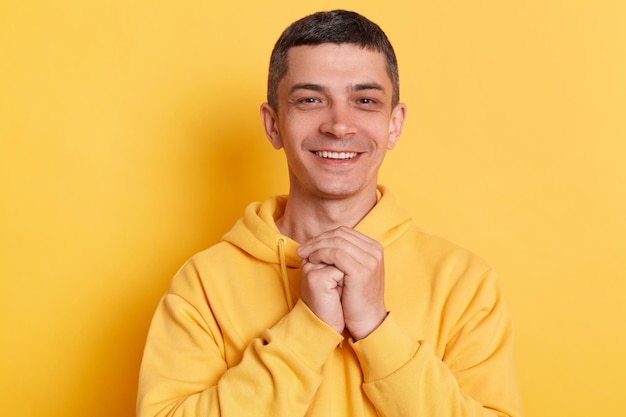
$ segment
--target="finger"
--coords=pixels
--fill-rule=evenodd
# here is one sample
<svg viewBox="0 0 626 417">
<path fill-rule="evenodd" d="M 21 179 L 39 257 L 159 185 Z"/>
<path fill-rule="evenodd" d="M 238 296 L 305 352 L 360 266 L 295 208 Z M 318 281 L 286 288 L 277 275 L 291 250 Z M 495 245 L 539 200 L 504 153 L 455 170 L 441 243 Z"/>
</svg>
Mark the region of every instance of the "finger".
<svg viewBox="0 0 626 417">
<path fill-rule="evenodd" d="M 368 236 L 353 229 L 345 226 L 342 226 L 337 228 L 327 231 L 315 237 L 304 243 L 299 247 L 303 248 L 303 249 L 311 245 L 314 245 L 322 241 L 336 237 L 341 237 L 357 245 L 361 243 L 370 243 L 377 242 Z"/>
<path fill-rule="evenodd" d="M 303 253 L 307 255 L 307 261 L 316 264 L 323 264 L 334 265 L 345 272 L 351 271 L 357 272 L 362 268 L 373 270 L 383 262 L 384 255 L 382 246 L 377 242 L 372 240 L 366 244 L 360 242 L 357 246 L 353 241 L 343 239 L 343 237 L 328 237 L 327 239 L 319 240 Z"/>
<path fill-rule="evenodd" d="M 308 264 L 317 265 L 331 265 L 346 273 L 350 272 L 355 273 L 363 269 L 369 265 L 373 267 L 376 261 L 376 258 L 365 252 L 358 250 L 351 251 L 333 248 L 321 248 L 309 254 Z"/>
<path fill-rule="evenodd" d="M 299 255 L 303 258 L 309 258 L 311 253 L 322 248 L 330 248 L 343 249 L 347 251 L 353 256 L 357 256 L 357 251 L 373 252 L 379 249 L 380 245 L 377 241 L 361 233 L 347 227 L 341 227 L 324 233 L 301 245 L 298 249 Z"/>
<path fill-rule="evenodd" d="M 310 288 L 317 287 L 324 288 L 328 290 L 336 289 L 338 287 L 343 287 L 343 282 L 345 274 L 339 269 L 331 265 L 307 263 L 306 267 L 303 267 L 302 272 Z"/>
</svg>

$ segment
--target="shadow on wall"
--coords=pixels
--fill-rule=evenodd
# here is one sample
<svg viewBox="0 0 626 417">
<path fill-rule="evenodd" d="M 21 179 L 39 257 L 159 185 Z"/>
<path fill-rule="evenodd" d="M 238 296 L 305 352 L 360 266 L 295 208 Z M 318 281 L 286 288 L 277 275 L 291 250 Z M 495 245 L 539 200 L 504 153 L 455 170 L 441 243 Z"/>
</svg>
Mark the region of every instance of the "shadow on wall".
<svg viewBox="0 0 626 417">
<path fill-rule="evenodd" d="M 206 105 L 198 107 L 200 113 L 188 124 L 191 128 L 189 156 L 200 169 L 189 175 L 196 175 L 190 181 L 199 183 L 202 188 L 195 191 L 203 194 L 204 217 L 202 221 L 210 238 L 208 244 L 212 244 L 222 236 L 243 213 L 244 209 L 250 202 L 261 200 L 278 193 L 288 193 L 287 169 L 282 150 L 277 152 L 266 139 L 259 113 L 259 108 L 264 97 L 241 93 L 250 90 L 240 85 L 230 87 L 222 85 L 218 100 L 207 100 Z M 217 96 L 215 92 L 206 96 Z"/>
<path fill-rule="evenodd" d="M 156 242 L 138 241 L 150 245 L 151 258 L 143 262 L 130 254 L 117 254 L 119 263 L 125 265 L 123 275 L 135 277 L 124 295 L 115 296 L 104 324 L 99 331 L 89 330 L 95 335 L 81 361 L 85 361 L 84 372 L 75 383 L 89 387 L 92 394 L 73 401 L 72 409 L 77 410 L 75 415 L 106 416 L 134 416 L 138 372 L 146 336 L 153 311 L 174 273 L 191 255 L 215 243 L 242 214 L 245 207 L 251 201 L 263 199 L 272 194 L 287 192 L 286 167 L 281 152 L 275 151 L 265 137 L 258 111 L 260 100 L 248 94 L 233 96 L 233 92 L 247 91 L 241 86 L 232 89 L 222 86 L 219 92 L 195 92 L 190 101 L 184 103 L 174 111 L 175 125 L 180 126 L 182 132 L 177 140 L 183 141 L 174 163 L 166 165 L 173 172 L 157 173 L 160 178 L 175 178 L 172 184 L 166 186 L 164 192 L 173 194 L 177 200 L 176 207 L 182 206 L 182 213 L 176 210 L 164 217 Z M 145 248 L 138 247 L 137 252 L 146 252 Z"/>
</svg>

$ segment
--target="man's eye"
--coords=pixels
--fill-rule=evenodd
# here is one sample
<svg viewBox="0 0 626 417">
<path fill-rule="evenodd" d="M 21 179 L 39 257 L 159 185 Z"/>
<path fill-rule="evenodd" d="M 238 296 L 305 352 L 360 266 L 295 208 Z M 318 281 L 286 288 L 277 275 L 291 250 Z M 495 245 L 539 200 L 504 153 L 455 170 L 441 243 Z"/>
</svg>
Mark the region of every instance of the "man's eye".
<svg viewBox="0 0 626 417">
<path fill-rule="evenodd" d="M 362 98 L 357 101 L 361 104 L 374 104 L 377 102 L 373 99 L 369 98 Z"/>
<path fill-rule="evenodd" d="M 300 102 L 305 103 L 317 103 L 321 101 L 318 98 L 308 97 L 300 100 Z"/>
</svg>

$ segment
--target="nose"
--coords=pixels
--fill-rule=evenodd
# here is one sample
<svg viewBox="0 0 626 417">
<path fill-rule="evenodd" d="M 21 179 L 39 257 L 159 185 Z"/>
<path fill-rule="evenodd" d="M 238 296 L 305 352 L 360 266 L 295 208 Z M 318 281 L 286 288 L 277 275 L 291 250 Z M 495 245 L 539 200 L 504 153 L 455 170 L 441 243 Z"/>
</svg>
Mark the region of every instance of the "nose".
<svg viewBox="0 0 626 417">
<path fill-rule="evenodd" d="M 340 139 L 348 137 L 356 132 L 356 126 L 350 107 L 345 105 L 335 103 L 328 107 L 325 117 L 319 128 L 323 134 L 331 136 Z"/>
</svg>

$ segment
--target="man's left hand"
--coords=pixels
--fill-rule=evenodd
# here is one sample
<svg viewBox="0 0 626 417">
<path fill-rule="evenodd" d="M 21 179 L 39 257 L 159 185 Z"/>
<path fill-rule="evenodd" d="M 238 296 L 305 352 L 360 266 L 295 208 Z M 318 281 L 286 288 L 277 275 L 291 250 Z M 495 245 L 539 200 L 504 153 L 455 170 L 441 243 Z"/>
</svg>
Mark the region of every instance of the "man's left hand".
<svg viewBox="0 0 626 417">
<path fill-rule="evenodd" d="M 310 263 L 331 265 L 344 273 L 341 301 L 344 315 L 345 325 L 354 340 L 359 340 L 365 338 L 381 324 L 387 314 L 384 302 L 384 265 L 383 248 L 380 243 L 348 227 L 341 227 L 327 232 L 301 245 L 298 250 L 299 255 Z"/>
</svg>

